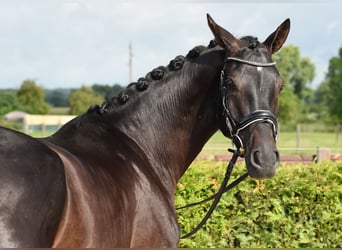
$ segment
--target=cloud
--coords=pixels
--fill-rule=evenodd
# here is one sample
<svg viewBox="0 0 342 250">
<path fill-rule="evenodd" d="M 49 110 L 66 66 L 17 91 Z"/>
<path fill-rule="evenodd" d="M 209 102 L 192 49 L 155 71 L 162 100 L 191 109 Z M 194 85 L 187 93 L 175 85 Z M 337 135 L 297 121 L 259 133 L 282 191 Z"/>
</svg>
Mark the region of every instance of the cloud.
<svg viewBox="0 0 342 250">
<path fill-rule="evenodd" d="M 336 31 L 341 31 L 341 20 L 337 19 L 333 21 L 329 23 L 328 23 L 326 27 L 329 32 Z"/>
<path fill-rule="evenodd" d="M 176 1 L 72 0 L 26 1 L 12 0 L 0 2 L 0 88 L 19 86 L 24 79 L 29 78 L 38 79 L 41 85 L 49 88 L 56 87 L 78 87 L 83 84 L 104 83 L 119 83 L 125 86 L 128 82 L 128 42 L 133 41 L 133 67 L 134 79 L 142 76 L 155 67 L 167 64 L 175 55 L 185 54 L 193 47 L 200 44 L 207 45 L 212 36 L 206 21 L 206 13 L 210 13 L 216 21 L 236 36 L 255 35 L 262 41 L 287 17 L 291 17 L 292 27 L 287 43 L 298 45 L 304 56 L 308 56 L 318 62 L 328 61 L 338 49 L 342 40 L 340 10 L 342 6 L 340 1 L 326 3 L 322 2 L 312 4 L 307 1 L 289 3 L 272 1 L 244 2 L 215 1 L 211 2 Z M 316 67 L 319 72 L 323 70 Z M 322 76 L 322 72 L 316 75 Z"/>
</svg>

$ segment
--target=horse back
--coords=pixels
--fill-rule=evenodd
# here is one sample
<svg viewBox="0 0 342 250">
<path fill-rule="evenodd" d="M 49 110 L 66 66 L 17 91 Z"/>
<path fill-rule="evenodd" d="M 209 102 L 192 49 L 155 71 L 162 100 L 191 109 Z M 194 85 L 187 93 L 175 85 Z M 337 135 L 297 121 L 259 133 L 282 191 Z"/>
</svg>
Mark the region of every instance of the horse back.
<svg viewBox="0 0 342 250">
<path fill-rule="evenodd" d="M 66 196 L 66 189 L 63 165 L 59 157 L 39 140 L 18 132 L 8 129 L 0 127 L 0 247 L 24 247 L 51 246 L 55 234 L 63 211 L 64 203 Z"/>
</svg>

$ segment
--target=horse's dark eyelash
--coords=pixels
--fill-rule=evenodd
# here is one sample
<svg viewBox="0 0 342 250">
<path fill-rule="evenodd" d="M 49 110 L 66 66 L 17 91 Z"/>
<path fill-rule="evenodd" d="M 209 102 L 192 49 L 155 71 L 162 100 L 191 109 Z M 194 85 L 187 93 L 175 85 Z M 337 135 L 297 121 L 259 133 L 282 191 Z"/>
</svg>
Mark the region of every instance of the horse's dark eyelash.
<svg viewBox="0 0 342 250">
<path fill-rule="evenodd" d="M 225 81 L 227 85 L 227 86 L 231 86 L 235 84 L 234 83 L 233 79 L 232 79 L 229 77 L 227 77 Z"/>
</svg>

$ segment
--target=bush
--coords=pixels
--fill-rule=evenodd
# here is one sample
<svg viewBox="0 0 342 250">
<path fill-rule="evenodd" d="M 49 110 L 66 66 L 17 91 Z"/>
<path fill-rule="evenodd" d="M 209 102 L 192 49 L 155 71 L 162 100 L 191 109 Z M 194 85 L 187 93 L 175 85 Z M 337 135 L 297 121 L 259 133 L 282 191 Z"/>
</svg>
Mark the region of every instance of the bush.
<svg viewBox="0 0 342 250">
<path fill-rule="evenodd" d="M 217 208 L 205 226 L 191 238 L 180 240 L 179 247 L 190 247 L 194 248 L 207 247 L 304 247 L 316 248 L 327 247 L 342 247 L 341 237 L 342 233 L 342 163 L 323 162 L 319 164 L 305 165 L 281 165 L 276 176 L 272 179 L 258 181 L 249 177 L 233 189 L 223 196 Z M 176 201 L 176 206 L 180 206 L 206 198 L 217 190 L 224 175 L 225 169 L 225 163 L 206 161 L 199 161 L 194 163 L 182 178 L 177 186 Z M 178 211 L 178 217 L 182 235 L 192 230 L 204 216 L 211 203 Z M 235 168 L 230 182 L 243 173 L 246 167 L 242 164 L 238 164 Z"/>
</svg>

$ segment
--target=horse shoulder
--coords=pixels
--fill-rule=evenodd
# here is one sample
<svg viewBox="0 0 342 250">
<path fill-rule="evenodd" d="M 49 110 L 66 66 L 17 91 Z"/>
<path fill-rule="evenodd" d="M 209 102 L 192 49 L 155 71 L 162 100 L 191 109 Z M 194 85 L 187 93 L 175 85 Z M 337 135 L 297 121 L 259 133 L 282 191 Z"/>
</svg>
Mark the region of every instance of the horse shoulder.
<svg viewBox="0 0 342 250">
<path fill-rule="evenodd" d="M 87 156 L 75 154 L 65 149 L 55 146 L 51 146 L 55 152 L 57 152 L 64 165 L 67 187 L 67 198 L 64 207 L 63 215 L 52 247 L 105 247 L 128 246 L 130 241 L 131 225 L 129 218 L 133 217 L 135 211 L 134 194 L 128 184 L 124 179 L 125 171 L 121 171 L 121 178 L 116 178 L 106 167 L 106 163 L 103 159 L 95 161 L 92 160 L 92 154 L 88 152 Z"/>
<path fill-rule="evenodd" d="M 51 245 L 55 233 L 62 213 L 65 196 L 65 182 L 63 168 L 61 162 L 56 154 L 50 150 L 38 140 L 21 133 L 0 127 L 0 237 L 0 246 L 3 247 L 47 247 Z"/>
</svg>

